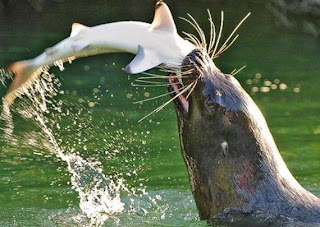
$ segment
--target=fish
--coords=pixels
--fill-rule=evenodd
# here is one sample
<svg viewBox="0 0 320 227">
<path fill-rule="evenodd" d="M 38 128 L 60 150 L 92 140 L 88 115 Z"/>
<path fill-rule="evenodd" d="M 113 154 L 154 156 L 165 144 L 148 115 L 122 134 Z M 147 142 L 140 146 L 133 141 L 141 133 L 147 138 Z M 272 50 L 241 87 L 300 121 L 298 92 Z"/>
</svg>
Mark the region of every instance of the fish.
<svg viewBox="0 0 320 227">
<path fill-rule="evenodd" d="M 13 80 L 10 85 L 5 96 L 2 98 L 5 105 L 10 106 L 19 95 L 23 93 L 23 88 L 29 87 L 32 83 L 40 77 L 43 71 L 54 65 L 60 65 L 65 62 L 80 58 L 101 54 L 122 52 L 131 53 L 136 55 L 132 61 L 123 69 L 127 74 L 135 74 L 140 73 L 161 65 L 176 66 L 181 65 L 186 55 L 196 48 L 194 44 L 183 38 L 178 34 L 172 14 L 166 3 L 159 1 L 155 7 L 154 20 L 150 23 L 135 21 L 125 21 L 109 23 L 90 27 L 77 23 L 73 23 L 70 36 L 50 48 L 48 48 L 40 55 L 32 59 L 15 62 L 8 67 L 8 71 L 13 74 Z"/>
</svg>

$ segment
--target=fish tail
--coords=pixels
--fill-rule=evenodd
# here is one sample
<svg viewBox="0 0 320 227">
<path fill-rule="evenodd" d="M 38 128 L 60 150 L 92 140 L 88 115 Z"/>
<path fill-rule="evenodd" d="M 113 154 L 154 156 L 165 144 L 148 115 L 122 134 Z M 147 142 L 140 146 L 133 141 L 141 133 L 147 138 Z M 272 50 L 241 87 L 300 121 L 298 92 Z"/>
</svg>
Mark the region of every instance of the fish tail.
<svg viewBox="0 0 320 227">
<path fill-rule="evenodd" d="M 6 95 L 4 96 L 3 101 L 3 102 L 9 106 L 13 103 L 16 98 L 23 87 L 30 85 L 30 84 L 33 80 L 33 79 L 37 78 L 38 73 L 37 72 L 37 68 L 33 66 L 30 60 L 23 60 L 25 61 L 20 61 L 12 63 L 8 68 L 9 72 L 13 73 L 13 80 L 10 85 Z"/>
</svg>

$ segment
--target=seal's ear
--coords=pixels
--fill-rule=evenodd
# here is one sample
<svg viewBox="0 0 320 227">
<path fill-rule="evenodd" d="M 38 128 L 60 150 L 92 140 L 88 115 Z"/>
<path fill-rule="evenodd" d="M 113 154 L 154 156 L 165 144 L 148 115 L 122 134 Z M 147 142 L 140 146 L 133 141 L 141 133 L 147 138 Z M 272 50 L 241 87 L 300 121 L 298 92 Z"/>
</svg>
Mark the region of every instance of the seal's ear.
<svg viewBox="0 0 320 227">
<path fill-rule="evenodd" d="M 174 32 L 176 32 L 176 27 L 173 17 L 169 8 L 166 3 L 165 3 L 162 1 L 158 1 L 155 7 L 155 13 L 153 21 L 151 25 L 150 30 L 157 30 L 159 29 L 164 30 L 168 30 Z"/>
</svg>

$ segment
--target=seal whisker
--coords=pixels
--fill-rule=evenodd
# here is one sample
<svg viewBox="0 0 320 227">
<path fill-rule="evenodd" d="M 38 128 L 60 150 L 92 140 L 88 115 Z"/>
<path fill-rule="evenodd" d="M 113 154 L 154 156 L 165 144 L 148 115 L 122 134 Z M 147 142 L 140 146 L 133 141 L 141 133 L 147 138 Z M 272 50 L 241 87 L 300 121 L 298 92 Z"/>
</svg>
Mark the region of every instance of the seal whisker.
<svg viewBox="0 0 320 227">
<path fill-rule="evenodd" d="M 195 22 L 190 21 L 190 20 L 183 17 L 178 17 L 181 19 L 185 21 L 194 27 L 195 29 L 199 35 L 201 42 L 197 39 L 200 42 L 195 43 L 198 47 L 202 49 L 206 49 L 206 45 L 205 36 L 203 31 L 198 24 L 190 14 L 186 14 Z"/>
<path fill-rule="evenodd" d="M 147 75 L 153 77 L 160 77 L 161 75 L 161 77 L 166 75 L 155 74 L 153 73 L 143 72 L 140 74 Z M 137 79 L 141 78 L 143 77 L 140 77 Z M 146 77 L 149 78 L 151 77 Z"/>
<path fill-rule="evenodd" d="M 170 91 L 172 92 L 162 94 L 157 96 L 146 99 L 133 102 L 133 104 L 141 104 L 148 101 L 155 100 L 155 99 L 163 97 L 169 94 L 173 94 L 175 91 Z"/>
<path fill-rule="evenodd" d="M 169 78 L 169 76 L 161 74 L 157 74 L 153 73 L 144 72 L 140 74 L 146 75 L 149 77 L 140 77 L 137 79 L 146 79 L 161 78 L 165 78 L 165 79 Z"/>
<path fill-rule="evenodd" d="M 208 14 L 209 18 L 208 19 L 210 23 L 210 39 L 208 48 L 207 53 L 210 53 L 214 47 L 215 42 L 216 38 L 216 28 L 212 18 L 211 13 L 209 9 L 207 9 Z"/>
<path fill-rule="evenodd" d="M 160 76 L 159 74 L 159 76 L 155 75 L 154 76 L 150 75 L 149 77 L 141 77 L 137 78 L 137 80 L 144 79 L 167 79 L 169 78 L 169 76 L 165 76 L 164 74 L 164 76 Z M 183 76 L 177 75 L 179 76 L 170 76 L 170 79 L 171 78 L 186 78 L 189 76 Z"/>
<path fill-rule="evenodd" d="M 248 66 L 245 65 L 243 66 L 237 70 L 238 69 L 234 69 L 230 74 L 230 75 L 234 76 L 240 72 L 245 68 Z"/>
<path fill-rule="evenodd" d="M 225 12 L 221 11 L 221 15 L 220 26 L 218 37 L 213 51 L 211 57 L 211 59 L 213 59 L 215 55 L 217 49 L 221 38 L 223 28 L 224 20 L 224 13 Z"/>
<path fill-rule="evenodd" d="M 239 37 L 239 33 L 228 45 L 223 47 L 224 48 L 220 48 L 218 52 L 215 54 L 214 58 L 217 58 L 228 49 L 230 48 L 237 39 Z"/>
<path fill-rule="evenodd" d="M 167 67 L 163 67 L 159 69 L 163 72 L 172 73 L 173 73 L 181 75 L 183 75 L 191 73 L 194 69 L 190 69 L 186 71 L 181 72 L 181 68 L 173 68 Z M 192 67 L 192 65 L 190 64 L 187 65 L 187 64 L 183 67 Z"/>
<path fill-rule="evenodd" d="M 252 13 L 248 13 L 238 24 L 231 33 L 224 43 L 219 50 L 218 53 L 222 53 L 221 52 L 225 47 L 234 34 L 243 23 L 251 14 Z M 234 39 L 233 43 L 235 41 Z M 214 57 L 216 57 L 215 54 Z"/>
<path fill-rule="evenodd" d="M 187 36 L 187 38 L 185 38 L 193 43 L 197 46 L 201 46 L 201 43 L 198 38 L 194 35 L 190 33 L 184 32 L 185 31 L 181 32 Z"/>
<path fill-rule="evenodd" d="M 187 91 L 188 89 L 192 87 L 194 82 L 192 83 L 187 86 L 183 88 L 184 89 L 168 101 L 163 104 L 157 108 L 155 109 L 151 112 L 139 120 L 138 122 L 141 122 L 142 121 L 153 114 L 158 112 L 163 109 L 163 108 L 169 104 L 174 100 Z"/>
<path fill-rule="evenodd" d="M 183 72 L 179 71 L 172 70 L 168 69 L 169 70 L 164 70 L 162 71 L 168 73 L 172 74 L 175 74 L 176 76 L 171 77 L 170 75 L 170 78 L 188 78 L 190 74 L 192 74 L 193 73 L 195 69 L 193 68 L 194 69 L 187 70 Z"/>
<path fill-rule="evenodd" d="M 165 64 L 167 65 L 162 65 L 158 66 L 158 67 L 161 72 L 169 72 L 176 73 L 180 74 L 181 70 L 181 68 L 182 66 L 173 65 Z"/>
<path fill-rule="evenodd" d="M 195 57 L 196 59 L 200 64 L 199 66 L 196 66 L 197 70 L 201 72 L 203 70 L 205 70 L 205 72 L 208 68 L 208 64 L 207 64 L 203 61 L 205 61 L 205 58 L 202 58 L 197 56 Z M 199 67 L 200 65 L 201 67 L 201 68 Z"/>
<path fill-rule="evenodd" d="M 179 69 L 172 69 L 168 68 L 166 69 L 164 68 L 160 70 L 163 72 L 173 74 L 174 74 L 178 75 L 174 77 L 181 78 L 185 77 L 185 75 L 187 75 L 193 72 L 194 69 L 182 72 L 181 73 L 181 69 L 177 70 Z"/>
<path fill-rule="evenodd" d="M 138 79 L 134 80 L 137 82 L 151 84 L 163 84 L 163 81 L 150 81 Z M 151 78 L 149 79 L 153 79 L 155 78 Z"/>
<path fill-rule="evenodd" d="M 197 78 L 194 83 L 194 84 L 190 90 L 187 96 L 186 95 L 186 99 L 188 99 L 192 92 L 195 88 L 197 84 L 199 78 Z"/>
<path fill-rule="evenodd" d="M 181 19 L 185 21 L 191 25 L 193 27 L 194 27 L 198 34 L 200 35 L 201 31 L 198 29 L 197 25 L 196 25 L 191 21 L 188 19 L 183 17 L 179 17 L 179 19 Z M 188 16 L 191 14 L 187 14 Z"/>
<path fill-rule="evenodd" d="M 234 73 L 238 70 L 236 68 L 234 69 L 230 72 L 230 75 L 234 75 Z"/>
<path fill-rule="evenodd" d="M 164 87 L 170 85 L 170 83 L 157 84 L 151 84 L 153 85 L 149 84 L 144 85 L 146 84 L 136 84 L 132 83 L 131 85 L 134 87 Z M 182 84 L 179 82 L 177 83 L 171 83 L 171 84 L 175 85 Z"/>
<path fill-rule="evenodd" d="M 145 102 L 153 100 L 166 96 L 166 95 L 175 93 L 175 91 L 171 91 L 171 92 L 166 93 L 153 97 L 146 99 L 133 102 L 133 104 L 141 104 Z M 182 87 L 178 89 L 179 91 L 183 89 L 183 87 Z"/>
<path fill-rule="evenodd" d="M 199 35 L 202 42 L 203 49 L 205 50 L 207 46 L 206 37 L 204 32 L 197 22 L 191 14 L 188 14 L 188 15 L 191 19 L 195 25 L 198 29 Z"/>
</svg>

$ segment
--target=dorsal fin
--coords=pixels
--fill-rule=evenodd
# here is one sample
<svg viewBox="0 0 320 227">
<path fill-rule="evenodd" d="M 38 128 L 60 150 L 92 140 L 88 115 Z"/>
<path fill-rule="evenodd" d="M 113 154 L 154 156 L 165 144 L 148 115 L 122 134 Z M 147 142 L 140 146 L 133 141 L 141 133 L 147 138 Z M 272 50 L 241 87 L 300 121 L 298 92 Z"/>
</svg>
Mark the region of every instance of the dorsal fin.
<svg viewBox="0 0 320 227">
<path fill-rule="evenodd" d="M 85 29 L 86 29 L 90 28 L 86 26 L 79 23 L 73 23 L 72 26 L 72 30 L 70 36 L 70 37 L 74 37 L 75 36 L 81 31 Z"/>
<path fill-rule="evenodd" d="M 159 1 L 158 1 L 155 7 L 155 13 L 153 21 L 151 25 L 150 30 L 155 30 L 159 29 L 168 30 L 175 32 L 176 30 L 176 26 L 173 17 L 169 8 L 166 3 L 165 3 L 161 0 Z"/>
</svg>

